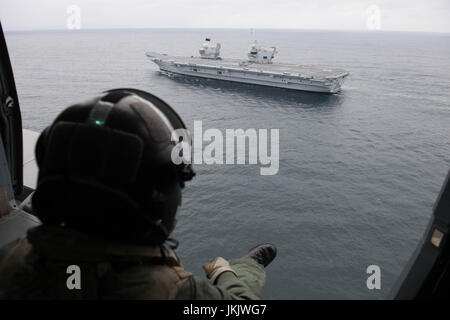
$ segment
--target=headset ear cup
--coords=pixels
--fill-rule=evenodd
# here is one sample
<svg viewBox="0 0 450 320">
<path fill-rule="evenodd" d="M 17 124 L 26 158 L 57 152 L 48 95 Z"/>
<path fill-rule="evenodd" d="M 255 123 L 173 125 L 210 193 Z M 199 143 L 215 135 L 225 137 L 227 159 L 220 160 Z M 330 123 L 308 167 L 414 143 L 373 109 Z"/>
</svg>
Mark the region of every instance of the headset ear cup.
<svg viewBox="0 0 450 320">
<path fill-rule="evenodd" d="M 36 143 L 35 152 L 35 156 L 38 167 L 41 169 L 45 155 L 46 143 L 48 139 L 48 135 L 51 127 L 47 127 L 40 135 Z"/>
</svg>

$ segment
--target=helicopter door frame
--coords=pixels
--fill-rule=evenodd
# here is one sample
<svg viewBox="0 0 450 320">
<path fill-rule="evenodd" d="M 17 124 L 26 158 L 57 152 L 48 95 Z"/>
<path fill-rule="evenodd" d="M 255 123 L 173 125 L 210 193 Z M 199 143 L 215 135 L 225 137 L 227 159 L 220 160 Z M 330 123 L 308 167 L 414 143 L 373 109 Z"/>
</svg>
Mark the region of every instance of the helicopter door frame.
<svg viewBox="0 0 450 320">
<path fill-rule="evenodd" d="M 18 98 L 11 64 L 5 39 L 2 26 L 0 21 L 0 131 L 6 159 L 8 165 L 12 188 L 14 192 L 15 197 L 19 196 L 23 191 L 23 177 L 22 124 L 19 102 Z"/>
</svg>

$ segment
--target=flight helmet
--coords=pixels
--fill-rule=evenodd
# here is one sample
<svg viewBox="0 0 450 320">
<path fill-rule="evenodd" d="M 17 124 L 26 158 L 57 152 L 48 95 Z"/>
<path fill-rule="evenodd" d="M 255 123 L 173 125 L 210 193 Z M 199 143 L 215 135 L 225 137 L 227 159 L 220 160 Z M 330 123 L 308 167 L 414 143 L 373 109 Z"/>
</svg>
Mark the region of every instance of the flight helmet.
<svg viewBox="0 0 450 320">
<path fill-rule="evenodd" d="M 39 137 L 35 150 L 39 173 L 36 191 L 32 199 L 33 211 L 44 224 L 57 225 L 77 230 L 113 241 L 124 243 L 147 245 L 158 245 L 166 240 L 175 227 L 177 209 L 181 204 L 181 191 L 186 181 L 191 180 L 195 174 L 190 164 L 173 162 L 171 156 L 175 145 L 184 138 L 172 135 L 179 129 L 187 129 L 182 120 L 168 104 L 150 93 L 134 89 L 115 89 L 110 90 L 88 100 L 68 107 L 56 119 Z"/>
</svg>

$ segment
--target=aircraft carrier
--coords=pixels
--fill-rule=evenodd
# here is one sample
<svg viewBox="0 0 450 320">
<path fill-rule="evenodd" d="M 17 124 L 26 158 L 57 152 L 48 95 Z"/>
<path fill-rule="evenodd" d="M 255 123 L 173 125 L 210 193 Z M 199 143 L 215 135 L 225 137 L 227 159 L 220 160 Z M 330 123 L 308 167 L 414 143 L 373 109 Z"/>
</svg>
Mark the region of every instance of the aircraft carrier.
<svg viewBox="0 0 450 320">
<path fill-rule="evenodd" d="M 254 42 L 248 53 L 248 59 L 244 61 L 237 59 L 225 59 L 220 57 L 220 43 L 213 44 L 208 37 L 199 51 L 200 57 L 192 57 L 173 56 L 147 51 L 146 56 L 152 61 L 159 66 L 160 70 L 164 72 L 204 78 L 275 87 L 306 91 L 328 93 L 336 93 L 340 91 L 345 78 L 350 74 L 344 70 L 333 68 L 327 68 L 310 65 L 279 63 L 272 61 L 277 52 L 275 47 L 265 48 Z"/>
</svg>

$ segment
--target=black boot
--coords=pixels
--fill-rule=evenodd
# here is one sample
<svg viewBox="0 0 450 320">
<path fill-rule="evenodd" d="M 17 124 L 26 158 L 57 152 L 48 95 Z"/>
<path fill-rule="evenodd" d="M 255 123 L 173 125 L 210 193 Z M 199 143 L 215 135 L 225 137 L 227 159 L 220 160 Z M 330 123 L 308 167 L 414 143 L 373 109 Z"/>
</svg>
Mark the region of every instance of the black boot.
<svg viewBox="0 0 450 320">
<path fill-rule="evenodd" d="M 275 246 L 271 244 L 261 244 L 251 249 L 250 249 L 246 257 L 251 258 L 257 262 L 265 267 L 271 263 L 276 256 L 277 252 L 277 250 Z"/>
</svg>

